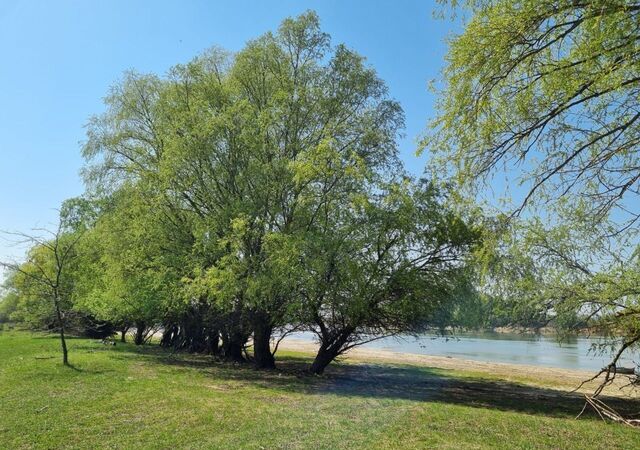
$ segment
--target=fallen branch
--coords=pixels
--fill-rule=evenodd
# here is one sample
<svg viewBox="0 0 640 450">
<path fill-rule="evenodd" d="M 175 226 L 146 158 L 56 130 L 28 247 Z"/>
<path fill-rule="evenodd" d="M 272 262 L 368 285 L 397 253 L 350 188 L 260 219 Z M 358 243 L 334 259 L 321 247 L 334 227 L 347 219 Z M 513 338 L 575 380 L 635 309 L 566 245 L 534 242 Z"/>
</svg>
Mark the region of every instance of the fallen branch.
<svg viewBox="0 0 640 450">
<path fill-rule="evenodd" d="M 575 419 L 580 418 L 585 411 L 588 405 L 593 408 L 603 421 L 607 418 L 617 423 L 622 423 L 634 427 L 640 427 L 640 419 L 627 419 L 621 416 L 619 413 L 599 399 L 585 394 L 585 398 L 586 402 L 582 410 Z"/>
</svg>

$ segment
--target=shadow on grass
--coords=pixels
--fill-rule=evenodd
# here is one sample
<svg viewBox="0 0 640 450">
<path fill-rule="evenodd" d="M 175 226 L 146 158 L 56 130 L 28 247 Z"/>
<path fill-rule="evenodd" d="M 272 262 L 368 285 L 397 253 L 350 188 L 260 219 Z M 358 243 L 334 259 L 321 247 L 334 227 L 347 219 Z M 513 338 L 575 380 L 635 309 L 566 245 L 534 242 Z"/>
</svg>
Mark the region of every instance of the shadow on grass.
<svg viewBox="0 0 640 450">
<path fill-rule="evenodd" d="M 320 390 L 324 392 L 337 394 L 436 402 L 483 408 L 559 417 L 575 417 L 585 404 L 584 395 L 506 381 L 459 377 L 438 369 L 414 367 L 397 367 L 381 365 L 343 365 L 336 365 L 331 372 L 329 383 Z M 624 415 L 640 412 L 640 401 L 629 399 L 608 397 L 601 399 Z M 598 417 L 594 412 L 591 417 Z"/>
<path fill-rule="evenodd" d="M 354 364 L 338 363 L 330 365 L 325 375 L 320 377 L 308 375 L 304 370 L 310 362 L 309 358 L 286 356 L 278 358 L 278 369 L 269 371 L 256 370 L 249 364 L 235 364 L 218 361 L 209 356 L 172 352 L 157 346 L 137 347 L 128 344 L 105 348 L 104 351 L 111 351 L 116 359 L 129 360 L 142 358 L 154 364 L 169 366 L 185 370 L 197 370 L 219 380 L 239 382 L 248 386 L 296 393 L 404 400 L 419 402 L 433 402 L 557 417 L 575 417 L 584 405 L 584 397 L 579 394 L 503 381 L 461 377 L 447 374 L 447 370 L 415 366 L 397 366 L 382 364 Z M 609 397 L 600 398 L 623 415 L 636 414 L 640 411 L 640 401 L 632 399 Z M 589 411 L 582 417 L 599 418 L 593 411 Z"/>
<path fill-rule="evenodd" d="M 64 367 L 73 371 L 78 372 L 84 372 L 86 371 L 82 369 L 77 367 L 72 363 L 67 363 Z"/>
</svg>

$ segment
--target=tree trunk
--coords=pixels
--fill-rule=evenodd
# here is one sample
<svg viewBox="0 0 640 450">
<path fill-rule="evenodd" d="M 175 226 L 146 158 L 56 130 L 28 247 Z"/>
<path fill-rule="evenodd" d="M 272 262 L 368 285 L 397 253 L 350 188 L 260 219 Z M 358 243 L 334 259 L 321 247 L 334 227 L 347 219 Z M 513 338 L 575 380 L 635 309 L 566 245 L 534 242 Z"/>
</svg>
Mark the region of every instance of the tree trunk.
<svg viewBox="0 0 640 450">
<path fill-rule="evenodd" d="M 272 332 L 272 327 L 268 322 L 268 318 L 261 316 L 254 325 L 253 342 L 255 364 L 257 368 L 264 369 L 275 369 L 275 360 L 273 355 L 271 352 L 270 343 Z"/>
<path fill-rule="evenodd" d="M 246 361 L 243 355 L 243 348 L 246 341 L 242 337 L 241 333 L 235 331 L 235 333 L 223 335 L 223 341 L 222 346 L 223 354 L 224 358 L 231 361 L 240 362 L 244 362 Z"/>
<path fill-rule="evenodd" d="M 128 330 L 128 327 L 126 327 L 121 329 L 121 337 L 120 339 L 122 343 L 125 343 L 126 341 L 126 334 Z"/>
<path fill-rule="evenodd" d="M 245 359 L 243 355 L 243 345 L 240 339 L 232 339 L 229 343 L 225 352 L 225 357 L 232 361 L 239 362 L 245 362 Z"/>
<path fill-rule="evenodd" d="M 65 334 L 64 319 L 60 309 L 59 300 L 56 295 L 54 299 L 54 304 L 59 327 L 59 331 L 63 356 L 63 365 L 67 366 L 69 365 L 68 356 L 68 351 L 66 343 Z"/>
<path fill-rule="evenodd" d="M 235 309 L 226 319 L 221 329 L 222 341 L 222 352 L 225 359 L 237 362 L 245 362 L 246 360 L 243 354 L 244 347 L 249 337 L 249 336 L 246 332 L 242 318 L 242 314 L 238 306 L 236 305 Z"/>
<path fill-rule="evenodd" d="M 214 355 L 218 355 L 220 352 L 220 348 L 219 341 L 220 343 L 219 333 L 218 329 L 210 329 L 208 333 L 207 346 L 207 353 Z"/>
<path fill-rule="evenodd" d="M 313 362 L 308 371 L 314 374 L 319 375 L 323 373 L 326 367 L 337 357 L 338 353 L 337 351 L 333 350 L 333 348 L 322 345 L 319 349 Z"/>
<path fill-rule="evenodd" d="M 67 366 L 69 365 L 68 356 L 68 351 L 66 343 L 64 327 L 65 326 L 61 324 L 60 331 L 60 336 L 63 355 L 63 365 Z"/>
<path fill-rule="evenodd" d="M 134 336 L 134 341 L 135 345 L 140 345 L 144 344 L 144 333 L 146 328 L 146 324 L 142 321 L 139 321 L 135 323 L 136 328 L 136 332 Z"/>
<path fill-rule="evenodd" d="M 191 318 L 185 322 L 184 330 L 185 328 L 187 352 L 195 353 L 207 351 L 207 346 L 205 330 L 202 323 L 202 320 L 198 318 Z"/>
<path fill-rule="evenodd" d="M 331 340 L 322 342 L 320 347 L 312 364 L 309 369 L 309 372 L 319 375 L 323 373 L 326 367 L 343 351 L 343 347 L 346 343 L 353 332 L 353 328 L 342 330 L 338 336 Z"/>
<path fill-rule="evenodd" d="M 176 339 L 178 331 L 177 326 L 164 324 L 164 329 L 162 337 L 160 343 L 161 346 L 165 347 L 176 346 Z"/>
</svg>

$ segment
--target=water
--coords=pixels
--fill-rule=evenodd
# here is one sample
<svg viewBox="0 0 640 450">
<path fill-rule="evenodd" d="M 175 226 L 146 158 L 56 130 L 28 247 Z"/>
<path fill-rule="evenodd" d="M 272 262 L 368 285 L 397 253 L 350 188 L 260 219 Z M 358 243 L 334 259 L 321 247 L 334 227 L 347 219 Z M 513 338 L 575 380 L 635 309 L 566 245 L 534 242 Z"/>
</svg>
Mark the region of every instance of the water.
<svg viewBox="0 0 640 450">
<path fill-rule="evenodd" d="M 446 356 L 471 360 L 551 367 L 591 371 L 598 370 L 610 362 L 612 355 L 611 351 L 594 351 L 592 345 L 605 342 L 600 337 L 571 337 L 559 343 L 555 335 L 544 335 L 513 333 L 479 332 L 464 332 L 446 338 L 431 334 L 424 334 L 417 338 L 408 336 L 400 338 L 386 338 L 366 344 L 362 347 L 407 353 L 438 356 Z M 640 363 L 640 353 L 636 351 L 622 358 L 618 365 L 625 367 L 633 367 Z M 315 336 L 307 332 L 291 334 L 292 338 L 303 340 L 313 340 Z"/>
</svg>

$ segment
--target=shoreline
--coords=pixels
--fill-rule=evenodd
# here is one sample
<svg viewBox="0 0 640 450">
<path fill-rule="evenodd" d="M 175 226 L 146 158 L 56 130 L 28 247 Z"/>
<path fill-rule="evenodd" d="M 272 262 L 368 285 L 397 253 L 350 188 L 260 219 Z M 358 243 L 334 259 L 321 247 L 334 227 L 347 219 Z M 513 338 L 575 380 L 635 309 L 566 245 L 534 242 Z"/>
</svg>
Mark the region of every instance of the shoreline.
<svg viewBox="0 0 640 450">
<path fill-rule="evenodd" d="M 584 381 L 593 377 L 598 371 L 556 368 L 540 366 L 481 361 L 445 356 L 436 356 L 402 352 L 380 349 L 357 347 L 348 351 L 341 359 L 347 363 L 364 364 L 378 363 L 391 364 L 406 364 L 452 371 L 470 376 L 477 375 L 489 375 L 503 380 L 538 385 L 558 390 L 567 391 L 575 389 Z M 304 340 L 292 338 L 286 338 L 280 343 L 279 350 L 308 353 L 314 355 L 318 348 L 317 344 Z M 614 396 L 630 396 L 631 389 L 622 388 L 629 381 L 619 374 L 613 384 L 604 390 L 603 394 Z M 593 392 L 599 381 L 592 381 L 583 385 L 577 392 L 587 394 Z"/>
</svg>

